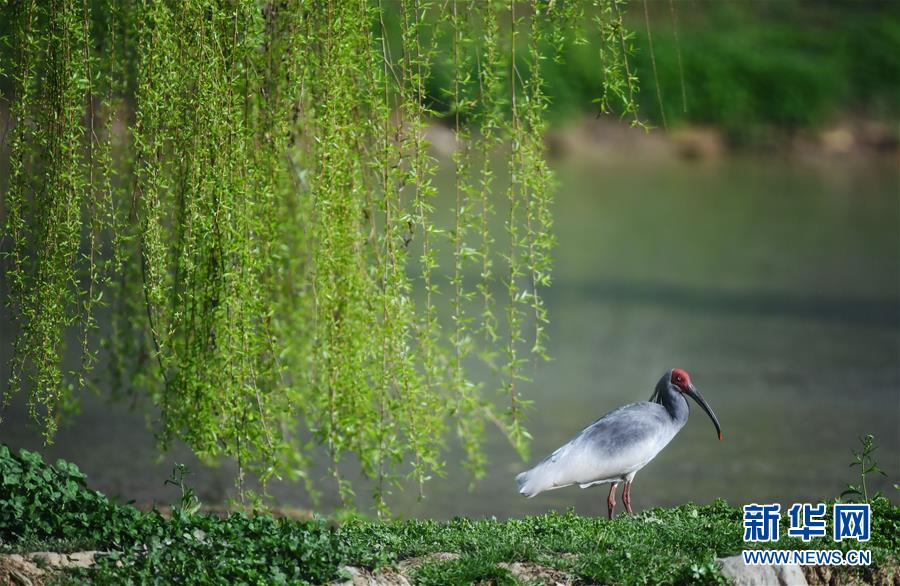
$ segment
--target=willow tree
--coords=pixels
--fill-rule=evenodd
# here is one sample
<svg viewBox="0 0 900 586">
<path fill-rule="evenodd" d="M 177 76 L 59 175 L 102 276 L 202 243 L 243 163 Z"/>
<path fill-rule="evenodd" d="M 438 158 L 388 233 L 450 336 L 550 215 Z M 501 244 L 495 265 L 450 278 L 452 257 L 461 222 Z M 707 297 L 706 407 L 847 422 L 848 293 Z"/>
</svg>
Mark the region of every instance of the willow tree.
<svg viewBox="0 0 900 586">
<path fill-rule="evenodd" d="M 543 356 L 547 315 L 541 292 L 550 282 L 552 176 L 543 158 L 545 95 L 540 62 L 554 56 L 573 30 L 594 27 L 602 40 L 597 72 L 605 81 L 604 108 L 616 99 L 627 113 L 633 92 L 619 0 L 534 2 L 389 0 L 178 0 L 16 0 L 5 7 L 10 55 L 2 72 L 12 89 L 8 146 L 10 177 L 5 199 L 4 269 L 17 333 L 7 398 L 21 390 L 50 442 L 60 414 L 74 407 L 99 356 L 109 363 L 114 388 L 147 397 L 162 446 L 178 437 L 204 459 L 233 458 L 243 475 L 304 477 L 316 445 L 323 445 L 342 497 L 352 490 L 341 474 L 349 455 L 377 482 L 376 503 L 407 474 L 419 485 L 441 470 L 446 437 L 455 429 L 476 477 L 485 467 L 480 443 L 487 424 L 498 426 L 523 455 L 528 445 L 521 385 L 528 356 Z M 440 92 L 455 141 L 452 194 L 439 195 L 426 131 L 435 118 L 432 69 L 439 65 L 452 74 Z M 480 358 L 500 372 L 503 383 L 497 390 L 478 383 L 467 373 Z M 437 201 L 453 208 L 449 224 L 438 223 Z M 80 367 L 64 368 L 64 354 L 79 353 Z M 491 163 L 500 157 L 507 161 L 502 174 Z"/>
</svg>

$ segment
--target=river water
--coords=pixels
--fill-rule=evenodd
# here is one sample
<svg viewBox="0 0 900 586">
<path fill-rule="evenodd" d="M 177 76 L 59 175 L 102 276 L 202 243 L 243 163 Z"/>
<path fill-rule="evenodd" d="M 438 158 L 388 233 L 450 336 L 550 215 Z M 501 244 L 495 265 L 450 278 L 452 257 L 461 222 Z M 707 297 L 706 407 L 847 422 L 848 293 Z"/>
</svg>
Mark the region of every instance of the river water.
<svg viewBox="0 0 900 586">
<path fill-rule="evenodd" d="M 836 159 L 812 162 L 740 157 L 708 163 L 564 163 L 556 166 L 560 183 L 555 212 L 558 241 L 553 287 L 545 297 L 551 317 L 549 351 L 555 360 L 532 366 L 533 382 L 524 390 L 535 403 L 530 415 L 534 463 L 602 414 L 625 403 L 647 399 L 663 371 L 678 366 L 687 369 L 721 420 L 725 441 L 717 442 L 711 422 L 696 406 L 686 427 L 636 478 L 632 495 L 635 509 L 723 498 L 736 505 L 752 502 L 812 502 L 838 495 L 855 476 L 848 464 L 861 434 L 875 434 L 878 460 L 889 476 L 872 484 L 897 499 L 893 483 L 900 481 L 900 175 L 895 162 L 861 163 Z M 142 415 L 123 403 L 112 404 L 90 395 L 83 400 L 81 414 L 60 431 L 55 446 L 42 449 L 39 432 L 27 423 L 22 400 L 16 400 L 0 425 L 0 439 L 14 448 L 40 449 L 48 458 L 70 459 L 89 475 L 89 485 L 122 500 L 174 502 L 176 490 L 163 484 L 174 462 L 186 462 L 194 472 L 188 479 L 206 503 L 222 502 L 233 493 L 234 466 L 202 467 L 183 447 L 159 457 Z M 413 486 L 390 497 L 394 510 L 404 516 L 447 518 L 462 515 L 505 517 L 574 507 L 581 514 L 605 514 L 605 488 L 565 488 L 527 500 L 516 494 L 514 474 L 526 468 L 497 432 L 486 443 L 490 462 L 487 476 L 472 487 L 451 451 L 445 476 L 426 485 L 426 498 L 420 501 Z M 278 503 L 330 512 L 337 504 L 321 469 L 323 498 L 314 506 L 299 485 L 277 484 L 270 488 Z M 8 320 L 0 337 L 1 374 L 5 380 L 10 341 Z M 358 485 L 359 505 L 366 507 L 365 484 Z"/>
</svg>

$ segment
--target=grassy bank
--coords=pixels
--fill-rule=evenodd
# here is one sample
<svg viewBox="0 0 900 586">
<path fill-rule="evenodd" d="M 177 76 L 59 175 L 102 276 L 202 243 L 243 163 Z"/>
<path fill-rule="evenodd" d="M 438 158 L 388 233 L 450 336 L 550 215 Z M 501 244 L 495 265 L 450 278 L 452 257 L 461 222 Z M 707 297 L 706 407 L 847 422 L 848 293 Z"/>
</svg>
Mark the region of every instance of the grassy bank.
<svg viewBox="0 0 900 586">
<path fill-rule="evenodd" d="M 505 521 L 458 519 L 447 522 L 420 520 L 394 521 L 349 520 L 338 524 L 325 519 L 299 521 L 259 514 L 236 513 L 224 518 L 195 513 L 190 491 L 169 518 L 117 503 L 86 487 L 86 478 L 74 465 L 61 461 L 49 466 L 36 453 L 15 453 L 0 445 L 0 539 L 3 552 L 100 550 L 106 552 L 91 569 L 71 570 L 67 577 L 99 583 L 326 583 L 346 576 L 345 566 L 373 569 L 390 567 L 410 558 L 422 559 L 409 573 L 418 584 L 454 584 L 484 581 L 499 584 L 517 583 L 508 563 L 524 562 L 559 571 L 587 583 L 641 584 L 646 583 L 719 583 L 722 579 L 714 559 L 743 550 L 741 512 L 722 501 L 706 506 L 688 504 L 672 509 L 656 509 L 610 521 L 571 514 L 552 514 Z M 872 550 L 874 566 L 851 571 L 868 580 L 881 567 L 894 564 L 900 552 L 900 509 L 881 496 L 873 500 L 872 540 L 865 547 Z M 856 548 L 857 542 L 802 541 L 782 537 L 777 548 Z"/>
</svg>

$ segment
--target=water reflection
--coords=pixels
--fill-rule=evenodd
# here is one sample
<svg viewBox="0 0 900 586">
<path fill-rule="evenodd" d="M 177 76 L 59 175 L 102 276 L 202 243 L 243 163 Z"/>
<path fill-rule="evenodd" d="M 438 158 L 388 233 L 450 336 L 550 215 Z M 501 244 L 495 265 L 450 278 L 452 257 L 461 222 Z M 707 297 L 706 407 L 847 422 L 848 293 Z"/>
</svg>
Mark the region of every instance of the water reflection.
<svg viewBox="0 0 900 586">
<path fill-rule="evenodd" d="M 664 307 L 672 311 L 685 311 L 693 313 L 709 313 L 731 316 L 741 315 L 787 319 L 806 319 L 841 322 L 851 325 L 863 325 L 882 328 L 897 328 L 900 324 L 900 304 L 894 299 L 871 299 L 848 297 L 826 297 L 785 292 L 749 291 L 721 291 L 660 282 L 643 282 L 610 279 L 596 282 L 568 284 L 557 280 L 556 287 L 570 289 L 586 299 L 602 303 L 620 303 Z"/>
</svg>

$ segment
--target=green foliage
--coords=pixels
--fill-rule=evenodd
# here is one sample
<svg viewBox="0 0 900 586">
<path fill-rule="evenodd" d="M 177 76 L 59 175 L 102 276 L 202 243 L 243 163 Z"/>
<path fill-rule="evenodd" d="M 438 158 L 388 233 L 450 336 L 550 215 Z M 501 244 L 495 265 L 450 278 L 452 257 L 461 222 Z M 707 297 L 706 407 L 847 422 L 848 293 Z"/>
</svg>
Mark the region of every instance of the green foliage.
<svg viewBox="0 0 900 586">
<path fill-rule="evenodd" d="M 178 510 L 187 515 L 192 515 L 199 511 L 201 503 L 192 488 L 186 483 L 185 479 L 188 474 L 187 467 L 183 464 L 176 464 L 169 479 L 166 480 L 165 483 L 179 488 L 181 494 L 178 506 Z"/>
<path fill-rule="evenodd" d="M 18 99 L 13 102 L 10 114 L 15 123 L 10 132 L 10 178 L 6 201 L 6 232 L 11 238 L 9 282 L 21 328 L 16 341 L 9 392 L 27 382 L 42 391 L 30 394 L 29 407 L 33 418 L 43 421 L 46 437 L 51 438 L 56 428 L 55 412 L 74 407 L 73 385 L 85 385 L 80 372 L 66 380 L 61 371 L 64 332 L 79 323 L 83 332 L 82 358 L 84 368 L 91 368 L 94 358 L 86 340 L 94 328 L 93 307 L 101 299 L 104 280 L 100 267 L 100 233 L 111 223 L 110 201 L 97 176 L 103 155 L 96 132 L 94 97 L 103 82 L 90 47 L 90 26 L 86 9 L 68 1 L 47 3 L 21 2 L 8 7 L 17 68 L 9 73 Z M 85 102 L 89 105 L 84 128 Z M 82 236 L 89 242 L 83 247 Z"/>
<path fill-rule="evenodd" d="M 841 493 L 841 498 L 848 496 L 862 498 L 864 502 L 869 502 L 869 499 L 866 479 L 871 474 L 879 474 L 886 476 L 885 472 L 879 468 L 873 454 L 877 450 L 872 433 L 858 439 L 863 447 L 859 452 L 853 451 L 854 460 L 849 467 L 859 467 L 860 481 L 859 485 L 848 484 L 848 489 Z"/>
<path fill-rule="evenodd" d="M 482 438 L 487 422 L 495 423 L 524 456 L 529 437 L 523 423 L 522 368 L 529 357 L 544 357 L 547 316 L 541 293 L 550 283 L 552 175 L 543 158 L 544 117 L 548 106 L 542 61 L 558 59 L 569 26 L 586 18 L 579 2 L 450 3 L 449 8 L 424 0 L 393 2 L 144 1 L 124 4 L 110 0 L 74 3 L 25 1 L 11 5 L 10 66 L 4 65 L 5 87 L 11 87 L 10 175 L 3 255 L 12 288 L 8 303 L 19 326 L 7 399 L 22 389 L 51 442 L 60 414 L 74 408 L 96 361 L 98 316 L 108 316 L 111 334 L 101 340 L 121 392 L 132 392 L 150 404 L 162 446 L 183 439 L 202 459 L 236 459 L 240 487 L 247 473 L 305 478 L 316 443 L 326 448 L 336 487 L 348 504 L 353 490 L 344 477 L 347 456 L 355 457 L 365 475 L 376 480 L 375 502 L 381 512 L 390 487 L 403 482 L 402 465 L 419 487 L 442 470 L 448 420 L 453 422 L 475 477 L 483 472 Z M 633 90 L 619 0 L 602 0 L 596 24 L 603 30 L 604 99 L 631 109 Z M 426 136 L 437 103 L 449 104 L 455 141 L 452 221 L 442 223 L 434 177 L 437 166 Z M 467 374 L 478 357 L 501 373 L 503 403 Z M 80 338 L 81 368 L 63 373 L 67 334 Z M 506 157 L 510 184 L 502 187 L 489 164 L 497 155 Z M 493 235 L 487 227 L 498 205 L 504 205 L 505 232 Z M 437 101 L 428 95 L 439 66 L 448 82 Z"/>
<path fill-rule="evenodd" d="M 548 118 L 559 121 L 589 113 L 607 112 L 637 122 L 635 110 L 640 112 L 640 121 L 659 127 L 692 124 L 711 125 L 725 130 L 735 142 L 763 141 L 773 134 L 820 127 L 843 115 L 859 115 L 891 123 L 900 115 L 900 83 L 895 73 L 900 65 L 900 14 L 890 2 L 812 4 L 796 0 L 767 3 L 744 0 L 727 2 L 652 2 L 624 3 L 579 4 L 581 26 L 571 25 L 568 30 L 584 30 L 582 35 L 567 34 L 558 46 L 552 36 L 545 38 L 548 52 L 559 51 L 560 59 L 545 59 L 541 73 L 549 100 Z M 449 108 L 435 89 L 432 99 L 440 113 L 449 112 Z M 450 79 L 447 68 L 439 63 L 435 75 L 438 80 Z"/>
<path fill-rule="evenodd" d="M 688 504 L 671 509 L 651 509 L 638 515 L 610 521 L 603 517 L 583 517 L 570 512 L 506 520 L 457 518 L 446 522 L 420 520 L 376 522 L 352 517 L 338 526 L 321 519 L 299 522 L 257 514 L 235 513 L 224 519 L 174 508 L 171 519 L 110 502 L 107 498 L 84 487 L 84 476 L 73 465 L 60 461 L 54 467 L 44 463 L 38 454 L 23 452 L 16 456 L 0 445 L 0 536 L 4 549 L 86 548 L 112 552 L 94 568 L 78 574 L 93 583 L 326 583 L 340 577 L 340 566 L 350 565 L 375 569 L 407 559 L 439 552 L 457 554 L 455 559 L 427 561 L 414 571 L 417 582 L 451 584 L 486 580 L 514 583 L 500 562 L 532 562 L 562 570 L 588 583 L 642 584 L 718 584 L 723 581 L 713 559 L 733 554 L 748 546 L 743 542 L 742 513 L 720 500 L 708 506 Z M 874 566 L 842 569 L 844 578 L 869 581 L 883 565 L 896 564 L 900 551 L 900 508 L 879 495 L 872 498 L 872 538 L 865 546 L 872 551 Z M 849 541 L 835 543 L 828 537 L 804 541 L 785 537 L 778 541 L 755 546 L 788 549 L 856 548 L 859 544 Z"/>
<path fill-rule="evenodd" d="M 856 114 L 889 121 L 900 115 L 900 86 L 892 73 L 900 66 L 900 15 L 885 3 L 857 4 L 835 3 L 812 10 L 806 3 L 788 1 L 769 6 L 757 3 L 710 3 L 694 9 L 688 5 L 676 3 L 677 22 L 673 23 L 664 3 L 648 3 L 652 17 L 649 27 L 635 25 L 635 52 L 632 62 L 642 84 L 636 101 L 643 116 L 655 125 L 691 123 L 713 125 L 725 129 L 734 141 L 748 142 L 764 140 L 774 132 L 788 133 L 801 129 L 822 127 L 841 115 Z M 653 59 L 658 72 L 659 96 L 653 74 Z"/>
<path fill-rule="evenodd" d="M 4 543 L 56 545 L 62 540 L 71 545 L 100 548 L 114 553 L 101 561 L 90 580 L 102 583 L 170 583 L 187 579 L 192 583 L 208 583 L 212 581 L 281 583 L 318 582 L 335 574 L 342 550 L 335 531 L 323 522 L 297 523 L 265 516 L 236 514 L 224 520 L 176 508 L 170 520 L 155 512 L 143 513 L 133 508 L 112 503 L 105 496 L 84 487 L 84 475 L 73 465 L 60 460 L 55 466 L 46 465 L 38 454 L 22 451 L 17 457 L 4 446 L 0 446 L 0 538 Z"/>
<path fill-rule="evenodd" d="M 39 454 L 23 450 L 17 455 L 12 454 L 6 445 L 0 445 L 0 538 L 4 543 L 41 540 L 73 540 L 92 543 L 107 543 L 116 547 L 134 542 L 154 523 L 153 516 L 147 516 L 130 507 L 123 507 L 111 502 L 103 495 L 86 488 L 84 474 L 73 464 L 60 460 L 53 466 L 44 463 Z"/>
</svg>

